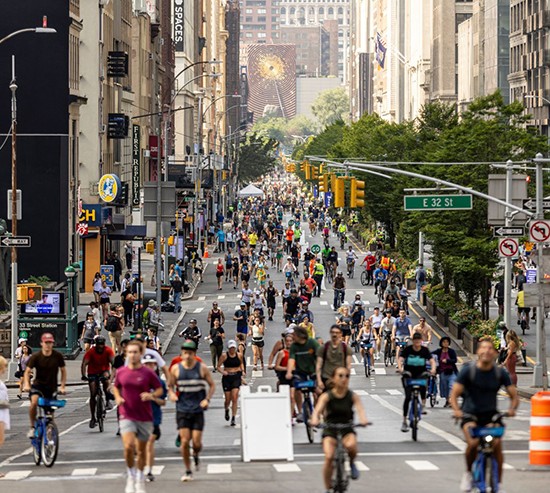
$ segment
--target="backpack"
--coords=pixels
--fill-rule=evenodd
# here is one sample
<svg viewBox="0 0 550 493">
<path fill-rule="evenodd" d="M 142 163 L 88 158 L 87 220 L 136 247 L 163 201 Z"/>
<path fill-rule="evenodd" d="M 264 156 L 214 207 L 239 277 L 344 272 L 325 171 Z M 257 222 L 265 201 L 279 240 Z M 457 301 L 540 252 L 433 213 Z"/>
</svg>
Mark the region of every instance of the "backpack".
<svg viewBox="0 0 550 493">
<path fill-rule="evenodd" d="M 343 356 L 343 367 L 347 368 L 347 347 L 346 343 L 342 341 L 341 344 L 342 344 Z M 324 344 L 323 355 L 323 362 L 321 370 L 324 368 L 326 357 L 330 343 L 331 342 L 327 342 Z"/>
<path fill-rule="evenodd" d="M 473 384 L 474 380 L 475 380 L 476 370 L 476 361 L 472 361 L 468 363 L 469 370 L 468 377 L 470 383 Z M 502 375 L 502 369 L 499 365 L 495 365 L 495 372 L 497 379 L 500 383 Z"/>
<path fill-rule="evenodd" d="M 425 280 L 425 273 L 422 269 L 418 271 L 417 278 L 418 282 L 424 282 Z"/>
<path fill-rule="evenodd" d="M 107 318 L 106 324 L 105 325 L 105 329 L 109 332 L 115 332 L 119 330 L 119 318 L 113 315 L 109 315 Z"/>
</svg>

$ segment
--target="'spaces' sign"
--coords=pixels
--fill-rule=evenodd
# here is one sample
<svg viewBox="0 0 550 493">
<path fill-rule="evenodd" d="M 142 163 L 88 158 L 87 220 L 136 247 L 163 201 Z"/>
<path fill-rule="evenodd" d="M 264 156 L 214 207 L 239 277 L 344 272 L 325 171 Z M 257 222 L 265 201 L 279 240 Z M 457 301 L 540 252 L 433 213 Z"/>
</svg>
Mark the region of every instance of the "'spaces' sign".
<svg viewBox="0 0 550 493">
<path fill-rule="evenodd" d="M 174 9 L 173 7 L 174 15 L 173 17 L 174 21 L 174 33 L 173 35 L 175 47 L 176 52 L 184 52 L 184 40 L 183 36 L 184 26 L 184 0 L 174 0 Z"/>
</svg>

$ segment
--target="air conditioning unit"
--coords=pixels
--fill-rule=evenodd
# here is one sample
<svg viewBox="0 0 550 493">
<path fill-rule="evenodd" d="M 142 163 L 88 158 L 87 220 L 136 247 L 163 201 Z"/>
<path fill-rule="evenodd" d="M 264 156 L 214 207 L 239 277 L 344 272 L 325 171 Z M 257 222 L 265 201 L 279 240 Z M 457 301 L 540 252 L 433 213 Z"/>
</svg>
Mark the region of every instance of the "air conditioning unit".
<svg viewBox="0 0 550 493">
<path fill-rule="evenodd" d="M 98 182 L 90 182 L 89 185 L 89 194 L 92 196 L 97 196 L 99 195 L 98 186 Z"/>
</svg>

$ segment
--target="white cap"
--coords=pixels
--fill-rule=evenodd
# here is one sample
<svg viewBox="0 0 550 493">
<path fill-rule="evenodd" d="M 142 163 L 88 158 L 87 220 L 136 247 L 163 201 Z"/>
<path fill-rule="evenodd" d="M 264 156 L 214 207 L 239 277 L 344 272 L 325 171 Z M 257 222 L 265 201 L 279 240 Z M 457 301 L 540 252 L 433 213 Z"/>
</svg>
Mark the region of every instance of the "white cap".
<svg viewBox="0 0 550 493">
<path fill-rule="evenodd" d="M 230 340 L 227 345 L 228 349 L 231 348 L 237 348 L 237 344 L 235 340 Z"/>
</svg>

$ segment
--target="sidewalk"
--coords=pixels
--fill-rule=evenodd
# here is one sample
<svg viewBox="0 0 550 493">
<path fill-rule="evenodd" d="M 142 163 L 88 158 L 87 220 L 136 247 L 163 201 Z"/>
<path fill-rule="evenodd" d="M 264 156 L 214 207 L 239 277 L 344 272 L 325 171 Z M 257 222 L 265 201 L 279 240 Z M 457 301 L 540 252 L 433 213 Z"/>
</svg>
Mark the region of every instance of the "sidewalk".
<svg viewBox="0 0 550 493">
<path fill-rule="evenodd" d="M 426 318 L 426 320 L 435 330 L 436 328 L 450 338 L 452 342 L 452 346 L 457 352 L 460 360 L 461 356 L 464 361 L 469 361 L 473 360 L 475 355 L 468 352 L 464 349 L 460 340 L 455 339 L 446 327 L 441 326 L 435 317 L 428 314 L 428 313 L 419 301 L 411 301 L 411 308 Z M 518 385 L 517 387 L 519 396 L 530 400 L 532 396 L 542 389 L 532 387 L 532 376 L 533 370 L 531 365 L 528 362 L 526 367 L 518 366 L 516 370 L 518 378 Z"/>
</svg>

